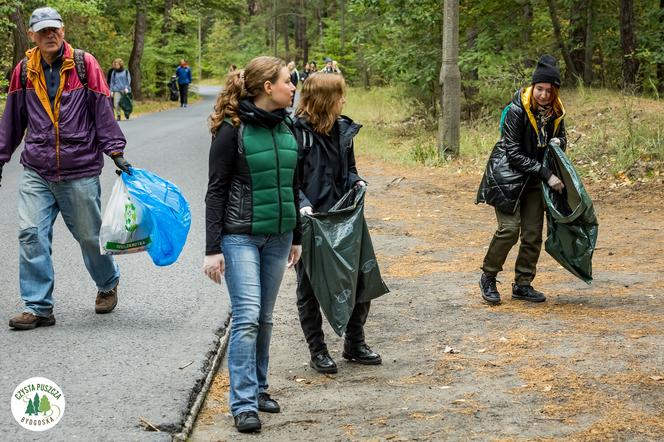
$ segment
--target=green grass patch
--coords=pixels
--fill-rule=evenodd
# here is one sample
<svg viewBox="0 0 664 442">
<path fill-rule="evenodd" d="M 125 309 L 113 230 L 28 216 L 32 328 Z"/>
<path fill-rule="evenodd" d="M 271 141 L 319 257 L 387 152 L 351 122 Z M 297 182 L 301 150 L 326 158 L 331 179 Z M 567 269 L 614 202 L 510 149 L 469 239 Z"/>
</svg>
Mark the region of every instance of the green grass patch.
<svg viewBox="0 0 664 442">
<path fill-rule="evenodd" d="M 566 110 L 566 123 L 569 146 L 568 153 L 584 179 L 599 180 L 611 177 L 626 180 L 645 179 L 664 175 L 664 102 L 604 89 L 579 88 L 574 90 L 563 90 L 562 97 Z M 364 126 L 357 139 L 356 150 L 391 162 L 454 168 L 458 170 L 481 170 L 499 136 L 500 107 L 487 111 L 484 117 L 461 123 L 460 156 L 454 159 L 439 159 L 437 152 L 437 126 L 435 122 L 416 116 L 409 99 L 398 88 L 378 88 L 368 91 L 351 87 L 348 93 L 348 101 L 344 112 Z"/>
</svg>

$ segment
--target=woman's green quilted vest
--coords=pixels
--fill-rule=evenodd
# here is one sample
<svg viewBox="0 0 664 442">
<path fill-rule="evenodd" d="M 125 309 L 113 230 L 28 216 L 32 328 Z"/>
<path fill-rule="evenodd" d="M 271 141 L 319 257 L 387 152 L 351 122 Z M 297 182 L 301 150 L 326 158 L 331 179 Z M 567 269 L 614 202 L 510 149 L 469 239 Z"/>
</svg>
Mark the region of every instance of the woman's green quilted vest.
<svg viewBox="0 0 664 442">
<path fill-rule="evenodd" d="M 244 154 L 251 178 L 251 194 L 253 211 L 252 218 L 252 234 L 268 234 L 285 233 L 293 230 L 296 224 L 296 211 L 293 186 L 298 154 L 297 142 L 293 134 L 286 124 L 282 122 L 272 129 L 255 125 L 246 125 L 242 124 L 239 132 L 241 136 L 241 150 Z"/>
</svg>

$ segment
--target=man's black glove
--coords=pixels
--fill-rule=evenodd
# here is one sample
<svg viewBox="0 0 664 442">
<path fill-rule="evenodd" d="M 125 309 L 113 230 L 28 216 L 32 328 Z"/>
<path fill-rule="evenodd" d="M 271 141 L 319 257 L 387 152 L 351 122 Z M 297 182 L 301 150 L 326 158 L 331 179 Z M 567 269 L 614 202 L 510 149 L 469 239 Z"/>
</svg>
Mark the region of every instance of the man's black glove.
<svg viewBox="0 0 664 442">
<path fill-rule="evenodd" d="M 113 157 L 112 158 L 117 168 L 121 171 L 127 173 L 128 175 L 132 175 L 132 173 L 130 169 L 132 167 L 131 164 L 126 161 L 122 155 L 117 155 Z"/>
</svg>

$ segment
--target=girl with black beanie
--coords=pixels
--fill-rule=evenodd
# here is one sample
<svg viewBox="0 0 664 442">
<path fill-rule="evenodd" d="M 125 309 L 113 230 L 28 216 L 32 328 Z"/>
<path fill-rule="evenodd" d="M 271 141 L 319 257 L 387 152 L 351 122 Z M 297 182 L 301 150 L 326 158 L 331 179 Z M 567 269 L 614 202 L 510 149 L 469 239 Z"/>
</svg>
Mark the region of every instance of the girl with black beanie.
<svg viewBox="0 0 664 442">
<path fill-rule="evenodd" d="M 532 76 L 531 85 L 516 92 L 512 101 L 505 111 L 500 141 L 496 144 L 489 159 L 477 196 L 477 202 L 483 202 L 494 206 L 498 225 L 483 262 L 480 283 L 481 295 L 484 303 L 495 306 L 502 302 L 496 286 L 496 276 L 502 269 L 508 254 L 517 241 L 521 241 L 515 265 L 515 279 L 512 285 L 512 299 L 534 302 L 542 302 L 546 300 L 544 294 L 534 289 L 531 284 L 536 274 L 536 266 L 541 251 L 544 210 L 542 185 L 547 185 L 559 192 L 563 191 L 563 182 L 542 164 L 548 143 L 556 143 L 564 150 L 567 144 L 564 123 L 565 110 L 559 96 L 560 74 L 555 58 L 544 54 L 539 60 Z"/>
</svg>

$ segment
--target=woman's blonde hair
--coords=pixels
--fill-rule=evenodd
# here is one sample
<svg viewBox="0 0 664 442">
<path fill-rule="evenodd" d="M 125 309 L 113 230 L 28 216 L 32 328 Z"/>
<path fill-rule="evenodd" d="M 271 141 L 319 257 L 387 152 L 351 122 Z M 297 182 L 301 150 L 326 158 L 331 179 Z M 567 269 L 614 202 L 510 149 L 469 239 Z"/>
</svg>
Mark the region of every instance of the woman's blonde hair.
<svg viewBox="0 0 664 442">
<path fill-rule="evenodd" d="M 310 75 L 304 83 L 296 115 L 307 118 L 314 131 L 321 134 L 329 134 L 336 120 L 341 114 L 341 100 L 344 96 L 346 87 L 344 79 L 341 75 L 318 73 Z"/>
<path fill-rule="evenodd" d="M 240 119 L 238 114 L 240 101 L 245 98 L 251 98 L 256 97 L 264 93 L 264 84 L 268 81 L 276 83 L 282 68 L 286 65 L 284 61 L 276 57 L 260 56 L 251 60 L 243 70 L 236 70 L 229 73 L 224 89 L 219 93 L 213 112 L 208 119 L 211 133 L 215 136 L 225 118 L 230 118 L 234 126 L 240 126 Z"/>
<path fill-rule="evenodd" d="M 117 58 L 113 60 L 112 65 L 114 65 L 118 64 L 121 68 L 124 67 L 124 64 L 122 59 L 121 58 Z"/>
</svg>

